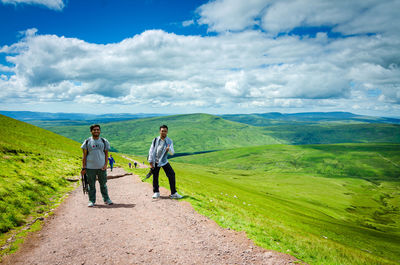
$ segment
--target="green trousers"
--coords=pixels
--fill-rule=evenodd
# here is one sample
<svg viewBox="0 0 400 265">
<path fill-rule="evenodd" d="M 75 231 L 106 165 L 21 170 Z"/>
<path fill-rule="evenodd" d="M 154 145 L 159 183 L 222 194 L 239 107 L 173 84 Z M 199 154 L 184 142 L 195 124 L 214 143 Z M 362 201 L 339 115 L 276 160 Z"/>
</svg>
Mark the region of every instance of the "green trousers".
<svg viewBox="0 0 400 265">
<path fill-rule="evenodd" d="M 107 174 L 106 170 L 96 169 L 87 169 L 86 171 L 88 179 L 89 188 L 88 189 L 89 197 L 89 201 L 93 202 L 94 204 L 96 201 L 96 186 L 95 184 L 97 175 L 98 179 L 100 185 L 100 189 L 104 202 L 110 199 L 108 195 L 108 191 L 106 183 L 107 183 Z"/>
</svg>

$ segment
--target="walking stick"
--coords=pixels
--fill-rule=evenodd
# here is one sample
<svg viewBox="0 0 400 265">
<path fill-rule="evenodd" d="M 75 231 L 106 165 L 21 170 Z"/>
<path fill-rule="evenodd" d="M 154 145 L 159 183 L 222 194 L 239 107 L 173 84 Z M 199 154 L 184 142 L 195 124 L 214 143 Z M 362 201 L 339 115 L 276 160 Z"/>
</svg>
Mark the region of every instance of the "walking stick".
<svg viewBox="0 0 400 265">
<path fill-rule="evenodd" d="M 86 174 L 81 174 L 81 179 L 83 191 L 83 194 L 87 194 L 88 192 L 88 183 L 87 174 L 85 173 Z"/>
</svg>

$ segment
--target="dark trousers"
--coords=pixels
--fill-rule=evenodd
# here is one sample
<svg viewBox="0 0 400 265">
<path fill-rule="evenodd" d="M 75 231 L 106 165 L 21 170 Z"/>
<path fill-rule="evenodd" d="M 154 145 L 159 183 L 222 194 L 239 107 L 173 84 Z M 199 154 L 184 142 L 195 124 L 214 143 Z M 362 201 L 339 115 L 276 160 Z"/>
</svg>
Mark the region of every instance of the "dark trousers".
<svg viewBox="0 0 400 265">
<path fill-rule="evenodd" d="M 107 182 L 107 172 L 106 170 L 98 169 L 87 169 L 86 172 L 87 172 L 89 188 L 88 192 L 89 194 L 89 201 L 93 202 L 94 204 L 96 201 L 96 184 L 95 186 L 96 179 L 96 175 L 97 177 L 100 185 L 100 189 L 104 202 L 105 202 L 110 199 L 108 193 L 108 189 L 106 184 Z"/>
<path fill-rule="evenodd" d="M 168 163 L 162 167 L 169 180 L 170 187 L 171 191 L 171 194 L 177 193 L 176 192 L 175 173 L 170 164 Z M 153 192 L 159 192 L 159 175 L 160 167 L 157 166 L 157 164 L 156 162 L 153 174 Z"/>
</svg>

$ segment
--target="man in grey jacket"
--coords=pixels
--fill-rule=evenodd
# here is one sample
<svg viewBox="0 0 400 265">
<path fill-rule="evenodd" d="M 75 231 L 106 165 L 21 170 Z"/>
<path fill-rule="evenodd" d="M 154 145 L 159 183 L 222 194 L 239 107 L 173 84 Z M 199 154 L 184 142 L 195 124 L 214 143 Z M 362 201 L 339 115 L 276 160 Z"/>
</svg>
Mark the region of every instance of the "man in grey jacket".
<svg viewBox="0 0 400 265">
<path fill-rule="evenodd" d="M 183 197 L 177 193 L 176 188 L 175 177 L 175 173 L 168 161 L 168 152 L 172 155 L 174 154 L 173 141 L 167 137 L 168 129 L 169 128 L 165 125 L 160 126 L 160 127 L 160 136 L 154 139 L 151 145 L 149 152 L 149 156 L 148 160 L 153 171 L 153 190 L 154 194 L 151 198 L 155 199 L 160 197 L 159 186 L 159 172 L 161 167 L 162 167 L 169 180 L 171 192 L 170 198 L 179 199 Z"/>
</svg>

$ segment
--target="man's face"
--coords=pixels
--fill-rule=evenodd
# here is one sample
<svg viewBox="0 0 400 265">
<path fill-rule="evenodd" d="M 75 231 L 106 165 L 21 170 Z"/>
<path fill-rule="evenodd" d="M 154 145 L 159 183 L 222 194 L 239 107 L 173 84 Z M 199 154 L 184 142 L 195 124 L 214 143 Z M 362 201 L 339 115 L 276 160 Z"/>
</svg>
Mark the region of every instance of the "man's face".
<svg viewBox="0 0 400 265">
<path fill-rule="evenodd" d="M 164 138 L 167 136 L 168 130 L 165 128 L 161 128 L 160 131 L 160 135 L 163 139 Z"/>
<path fill-rule="evenodd" d="M 98 127 L 94 127 L 91 132 L 92 136 L 95 137 L 99 137 L 100 133 L 100 128 Z"/>
</svg>

